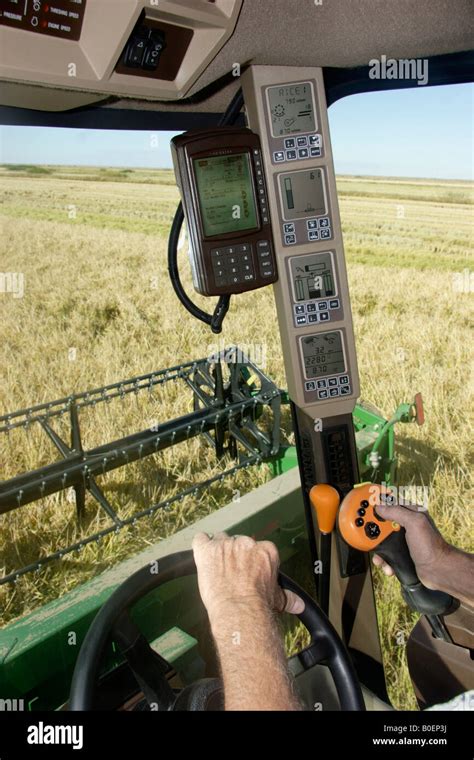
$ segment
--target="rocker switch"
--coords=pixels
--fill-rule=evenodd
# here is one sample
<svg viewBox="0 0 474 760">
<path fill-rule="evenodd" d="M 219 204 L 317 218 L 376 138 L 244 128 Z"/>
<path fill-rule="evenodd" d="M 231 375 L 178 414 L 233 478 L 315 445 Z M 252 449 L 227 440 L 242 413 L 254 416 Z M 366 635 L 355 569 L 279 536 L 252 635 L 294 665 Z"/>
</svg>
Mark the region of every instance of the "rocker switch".
<svg viewBox="0 0 474 760">
<path fill-rule="evenodd" d="M 151 70 L 156 70 L 163 50 L 165 46 L 164 41 L 164 36 L 161 34 L 153 31 L 150 36 L 149 44 L 146 51 L 142 66 L 144 69 Z"/>
<path fill-rule="evenodd" d="M 128 43 L 125 51 L 124 60 L 125 66 L 133 68 L 139 68 L 150 71 L 153 71 L 157 69 L 162 52 L 165 46 L 165 38 L 163 33 L 158 30 L 149 28 L 145 25 L 142 25 L 133 33 Z"/>
</svg>

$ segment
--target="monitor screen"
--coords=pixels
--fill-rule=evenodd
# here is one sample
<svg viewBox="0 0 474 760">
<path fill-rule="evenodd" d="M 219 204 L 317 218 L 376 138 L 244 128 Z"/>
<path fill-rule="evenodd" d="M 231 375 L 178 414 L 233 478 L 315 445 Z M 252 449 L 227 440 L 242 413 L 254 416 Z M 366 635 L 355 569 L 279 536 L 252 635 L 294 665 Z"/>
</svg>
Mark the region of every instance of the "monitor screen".
<svg viewBox="0 0 474 760">
<path fill-rule="evenodd" d="M 307 301 L 324 298 L 333 297 L 337 295 L 332 257 L 331 252 L 324 252 L 319 254 L 313 254 L 291 257 L 290 262 L 291 276 L 295 302 Z"/>
<path fill-rule="evenodd" d="M 338 374 L 345 372 L 345 364 L 341 333 L 340 330 L 302 338 L 301 342 L 306 378 L 311 379 Z"/>
<path fill-rule="evenodd" d="M 198 158 L 193 161 L 202 220 L 204 235 L 209 238 L 232 232 L 237 232 L 258 228 L 257 212 L 251 174 L 249 153 L 244 153 Z"/>
<path fill-rule="evenodd" d="M 325 215 L 327 210 L 325 197 L 323 173 L 321 169 L 313 169 L 281 174 L 279 177 L 284 219 L 289 220 Z"/>
<path fill-rule="evenodd" d="M 271 116 L 273 137 L 313 132 L 318 128 L 315 115 L 313 87 L 310 82 L 304 82 L 268 88 L 268 100 Z"/>
</svg>

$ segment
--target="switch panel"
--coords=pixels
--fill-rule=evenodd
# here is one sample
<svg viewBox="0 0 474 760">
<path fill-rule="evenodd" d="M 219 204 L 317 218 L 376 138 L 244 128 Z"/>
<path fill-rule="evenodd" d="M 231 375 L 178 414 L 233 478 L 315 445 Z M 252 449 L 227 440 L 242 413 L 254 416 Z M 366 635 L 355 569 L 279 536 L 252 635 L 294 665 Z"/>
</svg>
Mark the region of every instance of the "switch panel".
<svg viewBox="0 0 474 760">
<path fill-rule="evenodd" d="M 157 80 L 173 81 L 177 77 L 179 70 L 192 42 L 194 34 L 193 30 L 183 26 L 179 26 L 150 18 L 142 13 L 126 44 L 122 54 L 115 68 L 116 73 Z"/>
<path fill-rule="evenodd" d="M 137 68 L 149 71 L 156 71 L 165 45 L 165 34 L 158 29 L 154 29 L 142 23 L 133 33 L 128 42 L 123 55 L 123 62 L 124 66 L 132 68 Z"/>
<path fill-rule="evenodd" d="M 230 38 L 236 26 L 243 0 L 217 0 L 213 2 L 193 0 L 0 0 L 0 82 L 8 83 L 0 97 L 0 103 L 17 107 L 47 110 L 54 104 L 53 110 L 65 110 L 86 104 L 98 101 L 98 96 L 128 97 L 158 101 L 173 101 L 183 98 Z"/>
</svg>

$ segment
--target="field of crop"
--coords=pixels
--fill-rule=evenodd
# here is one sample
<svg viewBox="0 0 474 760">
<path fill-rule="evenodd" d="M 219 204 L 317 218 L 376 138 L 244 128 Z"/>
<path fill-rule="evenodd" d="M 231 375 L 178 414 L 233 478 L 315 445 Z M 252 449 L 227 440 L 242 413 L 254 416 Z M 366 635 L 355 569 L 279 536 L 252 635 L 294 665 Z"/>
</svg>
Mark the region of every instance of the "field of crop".
<svg viewBox="0 0 474 760">
<path fill-rule="evenodd" d="M 207 355 L 217 339 L 179 306 L 167 276 L 166 237 L 178 196 L 171 171 L 19 166 L 0 168 L 1 195 L 2 271 L 24 274 L 24 297 L 0 292 L 1 323 L 0 342 L 0 414 Z M 340 177 L 338 181 L 363 393 L 388 416 L 402 400 L 410 400 L 417 390 L 423 393 L 427 420 L 424 427 L 400 426 L 397 433 L 401 483 L 428 486 L 430 511 L 447 539 L 463 548 L 473 550 L 470 410 L 472 406 L 472 293 L 468 284 L 472 260 L 473 187 L 469 182 Z M 39 573 L 22 578 L 14 587 L 0 587 L 0 604 L 4 623 L 60 595 L 102 570 L 230 501 L 234 488 L 246 492 L 270 477 L 265 466 L 240 473 L 232 483 L 223 482 L 197 497 L 188 497 L 172 511 L 161 513 Z M 195 441 L 160 453 L 155 463 L 150 459 L 106 475 L 99 481 L 121 516 L 127 516 L 219 470 L 204 447 Z M 0 567 L 8 572 L 79 538 L 72 500 L 67 492 L 0 518 Z M 82 416 L 84 444 L 87 448 L 189 411 L 190 397 L 174 386 L 143 401 L 137 396 L 92 410 Z M 266 351 L 266 371 L 281 387 L 285 384 L 272 292 L 269 288 L 235 298 L 218 343 L 258 346 Z M 395 706 L 410 710 L 415 704 L 406 672 L 404 643 L 415 618 L 403 605 L 397 583 L 376 575 L 377 599 L 390 694 Z M 2 479 L 58 458 L 44 433 L 20 430 L 1 437 Z M 95 502 L 87 501 L 87 534 L 108 523 Z M 282 429 L 291 438 L 290 419 L 285 415 Z M 182 267 L 186 270 L 185 253 L 181 249 Z M 207 308 L 206 300 L 196 296 L 196 301 Z M 190 276 L 183 278 L 190 290 Z"/>
</svg>

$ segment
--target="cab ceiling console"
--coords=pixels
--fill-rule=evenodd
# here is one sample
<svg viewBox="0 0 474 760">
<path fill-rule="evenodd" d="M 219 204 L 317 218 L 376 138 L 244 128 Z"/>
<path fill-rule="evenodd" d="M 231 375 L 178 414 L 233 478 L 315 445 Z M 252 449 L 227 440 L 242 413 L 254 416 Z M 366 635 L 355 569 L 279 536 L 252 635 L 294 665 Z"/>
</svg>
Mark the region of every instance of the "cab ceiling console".
<svg viewBox="0 0 474 760">
<path fill-rule="evenodd" d="M 242 6 L 242 0 L 188 0 L 184 2 L 172 0 L 75 0 L 0 0 L 0 78 L 3 82 L 2 103 L 7 105 L 63 111 L 66 94 L 69 108 L 104 99 L 108 96 L 140 97 L 168 101 L 184 97 L 232 35 Z M 41 106 L 31 85 L 41 85 Z"/>
</svg>

